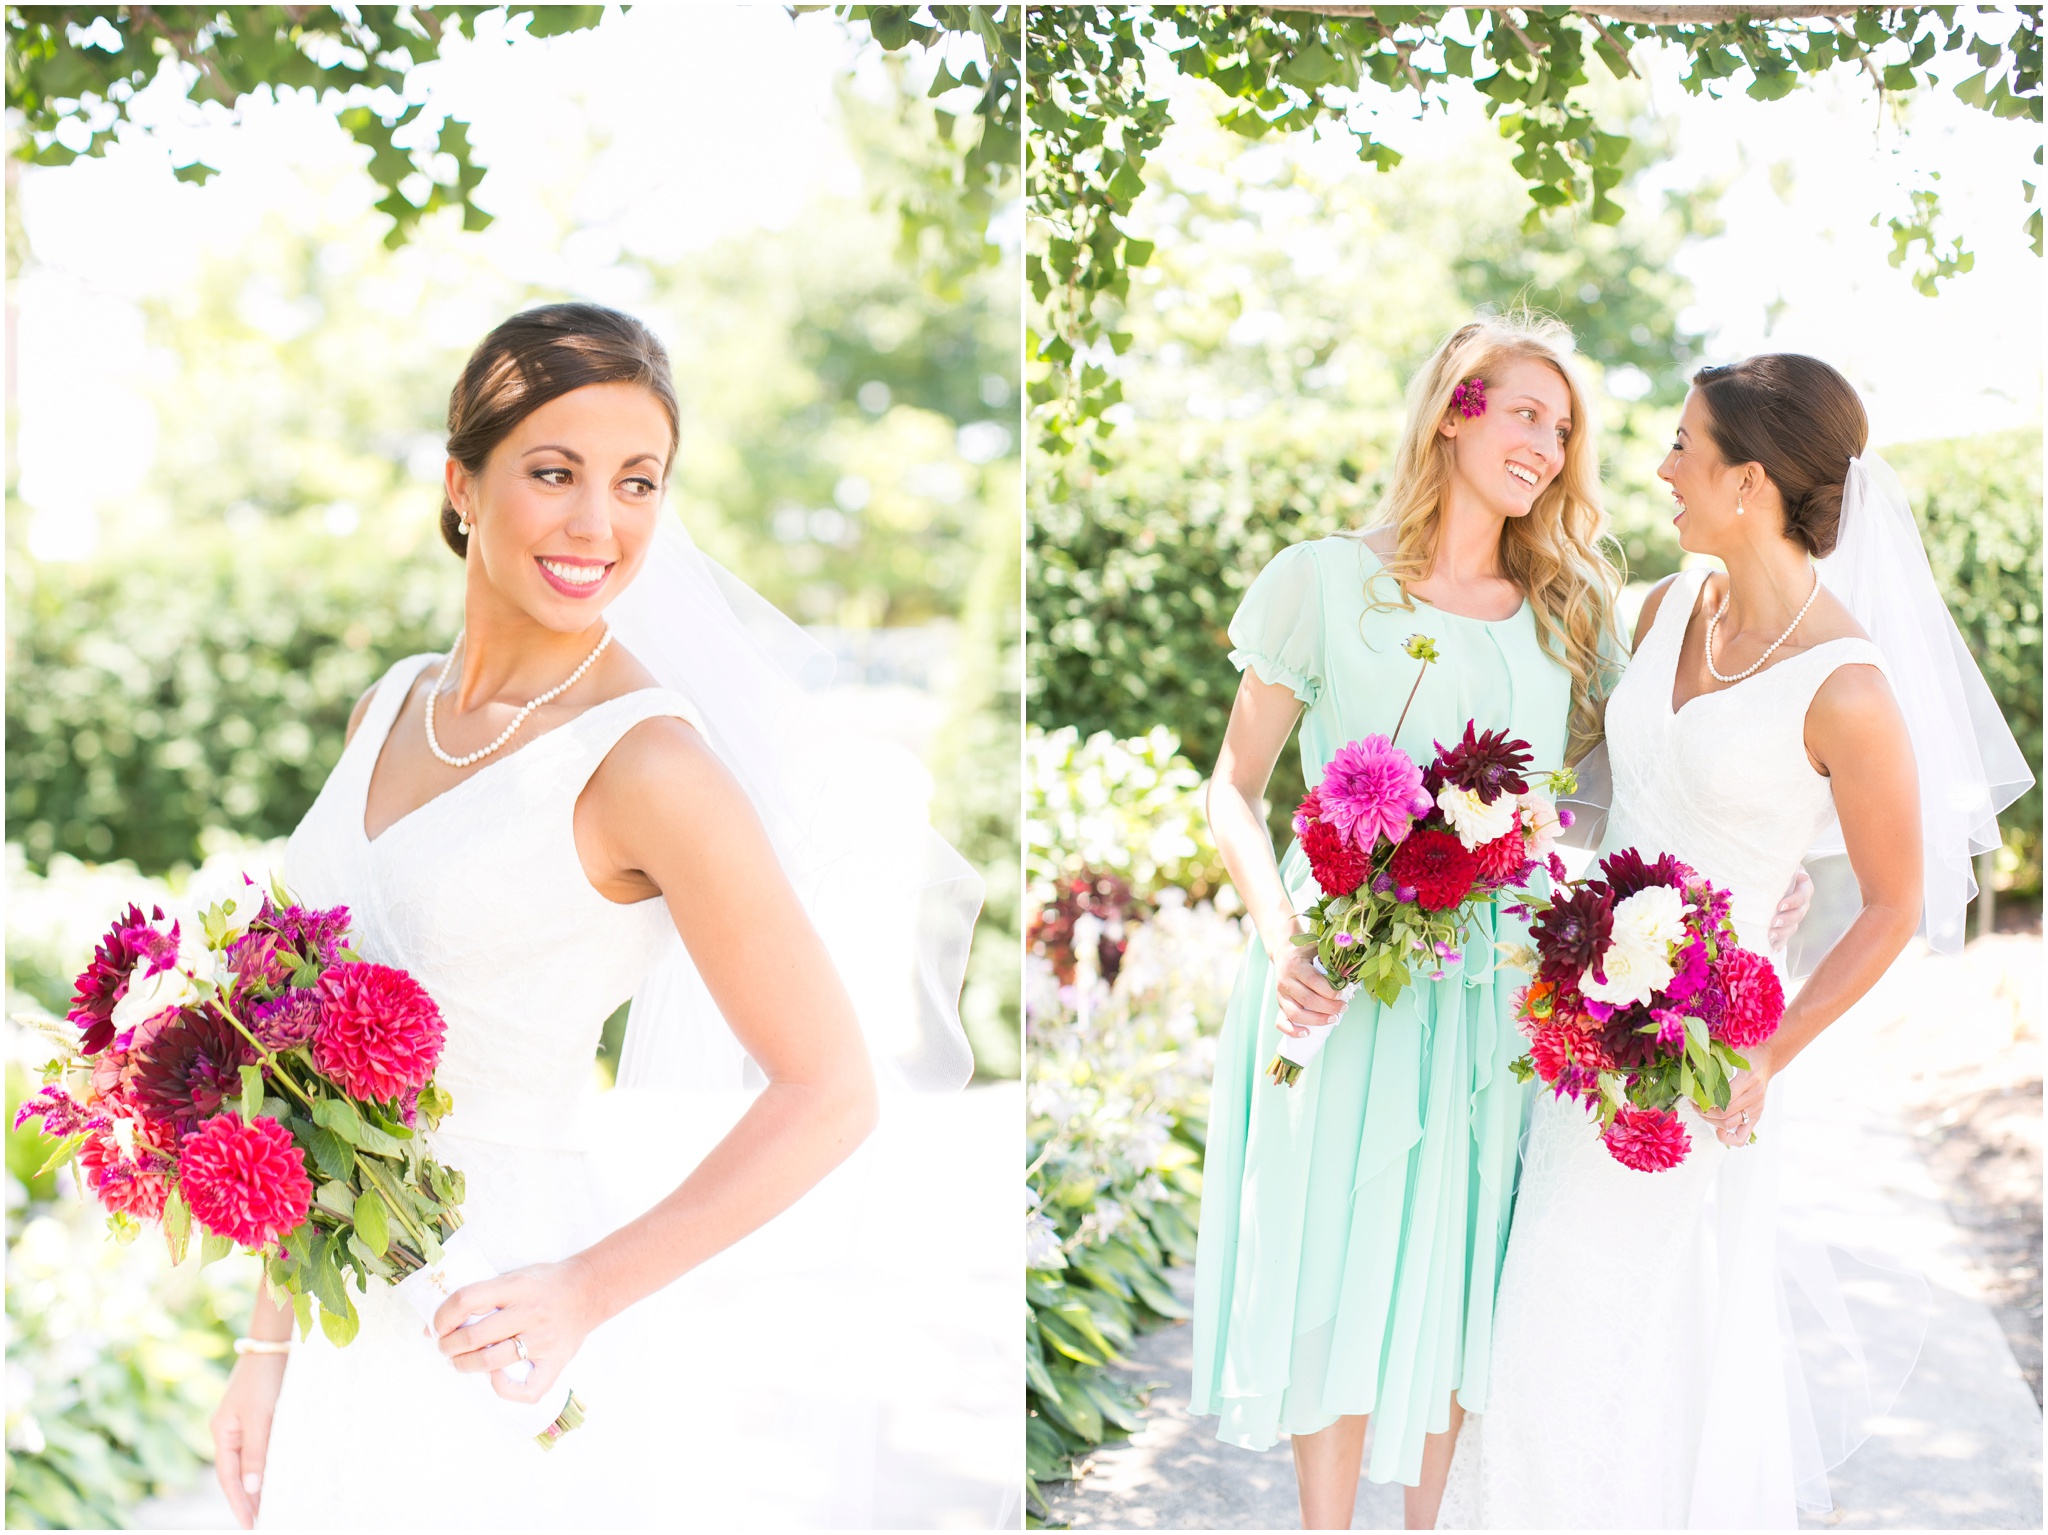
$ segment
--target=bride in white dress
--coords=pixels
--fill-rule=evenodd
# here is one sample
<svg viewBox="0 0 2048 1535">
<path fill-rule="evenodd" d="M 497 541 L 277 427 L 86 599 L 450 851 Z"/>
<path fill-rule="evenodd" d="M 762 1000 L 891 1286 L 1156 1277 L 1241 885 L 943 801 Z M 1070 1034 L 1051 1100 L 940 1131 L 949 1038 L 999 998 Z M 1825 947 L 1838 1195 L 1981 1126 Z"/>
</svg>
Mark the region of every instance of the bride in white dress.
<svg viewBox="0 0 2048 1535">
<path fill-rule="evenodd" d="M 753 1272 L 742 1295 L 689 1286 L 849 1156 L 877 1122 L 877 1078 L 861 1015 L 819 930 L 821 838 L 778 775 L 801 755 L 775 743 L 801 731 L 774 646 L 801 645 L 791 626 L 697 554 L 660 506 L 678 435 L 678 409 L 661 344 L 633 318 L 595 306 L 566 303 L 514 315 L 480 345 L 451 397 L 443 532 L 466 566 L 465 631 L 448 655 L 401 660 L 356 706 L 344 755 L 287 847 L 284 878 L 305 904 L 349 907 L 361 955 L 411 970 L 438 1000 L 448 1028 L 438 1076 L 456 1106 L 431 1139 L 437 1156 L 466 1174 L 465 1226 L 500 1274 L 460 1290 L 434 1316 L 439 1351 L 407 1304 L 381 1285 L 360 1299 L 361 1333 L 343 1349 L 315 1334 L 288 1347 L 292 1317 L 260 1292 L 250 1336 L 213 1423 L 220 1481 L 244 1527 L 626 1527 L 677 1523 L 861 1524 L 864 1487 L 856 1406 L 792 1378 L 822 1319 L 834 1316 L 833 1284 L 775 1288 L 790 1266 Z M 620 1084 L 750 1087 L 724 1125 L 668 1120 L 642 1141 L 641 1175 L 671 1169 L 666 1193 L 636 1211 L 594 1152 L 605 1135 L 586 1093 L 602 1024 L 628 998 L 635 1000 Z M 560 1397 L 559 1381 L 575 1388 L 589 1420 L 544 1453 L 514 1405 Z M 931 1070 L 964 1081 L 964 1043 L 941 1003 Z"/>
<path fill-rule="evenodd" d="M 1995 844 L 1995 813 L 2032 779 L 1934 588 L 1903 493 L 1883 461 L 1863 456 L 1867 429 L 1860 400 L 1836 371 L 1811 358 L 1779 353 L 1698 374 L 1661 475 L 1673 488 L 1682 547 L 1721 559 L 1727 574 L 1694 569 L 1663 582 L 1643 604 L 1632 659 L 1606 711 L 1614 800 L 1600 851 L 1670 852 L 1733 895 L 1733 920 L 1745 946 L 1765 953 L 1771 905 L 1804 856 L 1826 846 L 1845 849 L 1862 893 L 1862 911 L 1791 1000 L 1778 1032 L 1738 1075 L 1727 1111 L 1703 1119 L 1685 1107 L 1693 1151 L 1676 1169 L 1642 1174 L 1611 1159 L 1582 1107 L 1538 1092 L 1498 1298 L 1489 1410 L 1464 1420 L 1438 1528 L 1795 1528 L 1798 1505 L 1826 1507 L 1825 1471 L 1863 1432 L 1823 1420 L 1824 1453 L 1793 1347 L 1781 1336 L 1773 1079 L 1874 984 L 1922 923 L 1937 948 L 1958 944 L 1972 852 Z M 1899 1382 L 1870 1383 L 1863 1409 L 1882 1411 Z"/>
</svg>

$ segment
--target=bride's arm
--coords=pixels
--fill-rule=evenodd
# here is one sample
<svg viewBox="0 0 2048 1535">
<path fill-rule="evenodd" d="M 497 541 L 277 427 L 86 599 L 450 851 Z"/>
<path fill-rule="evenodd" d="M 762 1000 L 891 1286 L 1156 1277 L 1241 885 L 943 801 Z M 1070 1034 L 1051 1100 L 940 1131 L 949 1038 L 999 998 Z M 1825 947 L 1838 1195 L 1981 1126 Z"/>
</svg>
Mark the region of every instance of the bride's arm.
<svg viewBox="0 0 2048 1535">
<path fill-rule="evenodd" d="M 1821 687 L 1807 713 L 1805 736 L 1808 751 L 1828 774 L 1849 860 L 1864 898 L 1859 915 L 1789 1004 L 1777 1032 L 1767 1044 L 1749 1053 L 1753 1070 L 1738 1074 L 1729 1107 L 1718 1119 L 1747 1113 L 1755 1124 L 1769 1080 L 1876 984 L 1918 927 L 1923 898 L 1920 802 L 1914 753 L 1901 712 L 1883 675 L 1873 666 L 1838 667 Z"/>
<path fill-rule="evenodd" d="M 1299 1033 L 1307 1026 L 1329 1024 L 1342 1010 L 1342 1000 L 1312 965 L 1313 952 L 1290 941 L 1303 928 L 1279 872 L 1270 837 L 1259 808 L 1273 768 L 1290 735 L 1302 705 L 1286 686 L 1266 683 L 1249 670 L 1242 677 L 1213 776 L 1207 786 L 1206 807 L 1211 832 L 1232 881 L 1249 914 L 1276 973 L 1284 1024 Z"/>
<path fill-rule="evenodd" d="M 796 1201 L 855 1149 L 877 1122 L 874 1074 L 852 1004 L 744 791 L 693 729 L 665 718 L 636 727 L 604 761 L 586 794 L 590 828 L 604 865 L 662 894 L 695 965 L 727 1023 L 769 1081 L 743 1117 L 678 1187 L 650 1211 L 563 1263 L 538 1265 L 463 1289 L 435 1317 L 443 1350 L 463 1369 L 500 1371 L 517 1357 L 507 1339 L 521 1335 L 537 1365 L 525 1387 L 492 1377 L 501 1396 L 537 1401 L 594 1327 L 735 1243 Z M 457 1327 L 464 1314 L 494 1305 L 503 1308 L 471 1327 Z"/>
</svg>

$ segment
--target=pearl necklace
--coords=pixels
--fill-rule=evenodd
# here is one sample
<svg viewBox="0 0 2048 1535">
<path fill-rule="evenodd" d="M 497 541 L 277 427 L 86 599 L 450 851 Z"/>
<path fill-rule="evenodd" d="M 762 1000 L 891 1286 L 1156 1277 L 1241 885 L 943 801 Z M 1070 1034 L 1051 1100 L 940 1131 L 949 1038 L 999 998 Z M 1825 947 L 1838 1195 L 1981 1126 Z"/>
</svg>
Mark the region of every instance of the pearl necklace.
<svg viewBox="0 0 2048 1535">
<path fill-rule="evenodd" d="M 465 768 L 495 753 L 513 736 L 533 711 L 563 694 L 579 680 L 598 659 L 612 640 L 612 632 L 607 625 L 606 633 L 594 649 L 565 681 L 554 688 L 534 698 L 520 709 L 498 738 L 487 746 L 460 757 L 449 755 L 438 742 L 435 726 L 435 700 L 444 689 L 466 632 L 458 635 L 434 687 L 425 699 L 425 732 L 430 751 L 443 763 L 454 768 Z"/>
<path fill-rule="evenodd" d="M 1749 668 L 1732 676 L 1722 674 L 1714 664 L 1714 638 L 1719 623 L 1727 612 L 1732 595 L 1732 583 L 1719 608 L 1709 619 L 1705 639 L 1705 660 L 1710 674 L 1718 683 L 1731 684 L 1744 680 L 1758 671 L 1778 648 L 1792 635 L 1816 599 L 1821 583 L 1816 569 L 1814 573 L 1814 586 L 1808 598 L 1791 623 Z"/>
</svg>

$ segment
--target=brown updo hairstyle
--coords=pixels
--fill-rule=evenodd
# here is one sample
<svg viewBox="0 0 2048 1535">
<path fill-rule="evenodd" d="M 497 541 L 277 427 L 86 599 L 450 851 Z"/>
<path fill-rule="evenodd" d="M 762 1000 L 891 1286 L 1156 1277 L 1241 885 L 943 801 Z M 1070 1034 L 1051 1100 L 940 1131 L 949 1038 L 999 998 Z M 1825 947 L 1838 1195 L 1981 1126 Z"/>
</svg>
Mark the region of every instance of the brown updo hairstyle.
<svg viewBox="0 0 2048 1535">
<path fill-rule="evenodd" d="M 591 384 L 622 382 L 644 386 L 665 410 L 671 426 L 668 460 L 672 463 L 679 436 L 679 408 L 665 348 L 647 327 L 630 315 L 599 305 L 571 301 L 521 311 L 498 325 L 473 351 L 449 398 L 447 454 L 472 475 L 480 473 L 491 451 L 528 415 L 556 398 Z M 447 545 L 465 559 L 468 540 L 455 509 L 444 492 L 440 529 Z"/>
<path fill-rule="evenodd" d="M 1854 387 L 1834 368 L 1816 358 L 1794 353 L 1760 354 L 1732 365 L 1704 367 L 1691 379 L 1708 410 L 1708 431 L 1726 464 L 1759 463 L 1782 498 L 1786 536 L 1816 558 L 1831 554 L 1838 538 L 1842 496 L 1850 460 L 1862 454 L 1868 438 L 1868 418 Z"/>
</svg>

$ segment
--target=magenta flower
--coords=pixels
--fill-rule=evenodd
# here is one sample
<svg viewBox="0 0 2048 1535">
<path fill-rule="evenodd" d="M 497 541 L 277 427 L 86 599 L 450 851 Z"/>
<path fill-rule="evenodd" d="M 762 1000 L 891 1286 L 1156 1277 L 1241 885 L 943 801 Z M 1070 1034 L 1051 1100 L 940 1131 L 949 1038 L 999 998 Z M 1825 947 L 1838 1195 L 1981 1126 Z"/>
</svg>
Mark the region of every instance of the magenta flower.
<svg viewBox="0 0 2048 1535">
<path fill-rule="evenodd" d="M 96 1055 L 114 1041 L 115 1031 L 111 1017 L 134 975 L 149 976 L 170 968 L 176 961 L 179 944 L 179 925 L 173 921 L 167 934 L 150 924 L 165 920 L 161 908 L 154 908 L 148 920 L 133 903 L 102 939 L 85 971 L 77 977 L 74 1000 L 66 1016 L 83 1031 L 79 1047 L 82 1055 Z"/>
<path fill-rule="evenodd" d="M 1372 735 L 1342 747 L 1326 766 L 1319 791 L 1323 819 L 1362 852 L 1371 853 L 1380 835 L 1396 845 L 1405 839 L 1415 818 L 1428 812 L 1431 806 L 1419 769 L 1408 755 L 1383 736 Z"/>
<path fill-rule="evenodd" d="M 1462 416 L 1469 419 L 1483 414 L 1486 407 L 1485 384 L 1483 377 L 1475 375 L 1456 386 L 1451 397 L 1451 406 L 1460 412 Z"/>
<path fill-rule="evenodd" d="M 1710 971 L 1704 942 L 1696 939 L 1685 947 L 1679 956 L 1677 972 L 1663 990 L 1665 996 L 1673 1005 L 1685 1001 L 1696 995 L 1708 980 Z"/>
<path fill-rule="evenodd" d="M 1686 1032 L 1684 1015 L 1672 1009 L 1651 1009 L 1649 1018 L 1657 1024 L 1656 1042 L 1659 1046 L 1675 1050 L 1683 1048 Z"/>
</svg>

